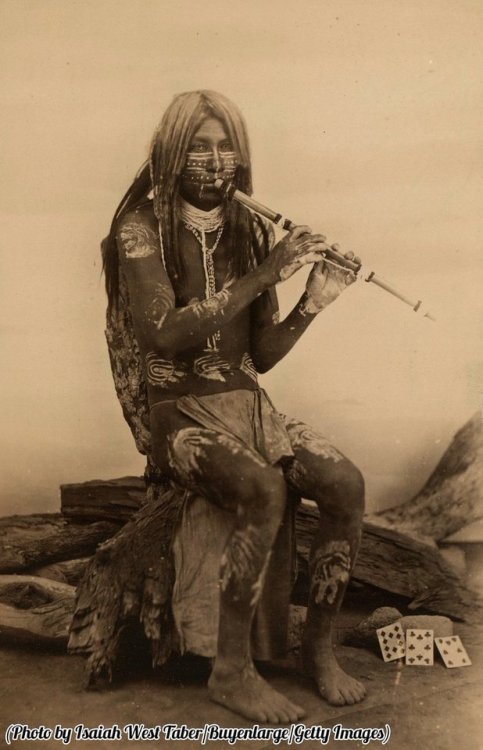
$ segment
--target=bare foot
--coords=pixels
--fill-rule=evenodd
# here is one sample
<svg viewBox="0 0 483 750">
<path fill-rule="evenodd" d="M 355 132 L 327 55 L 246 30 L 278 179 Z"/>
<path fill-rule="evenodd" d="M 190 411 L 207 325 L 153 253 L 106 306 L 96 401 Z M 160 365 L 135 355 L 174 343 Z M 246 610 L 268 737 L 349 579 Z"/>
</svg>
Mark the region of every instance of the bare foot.
<svg viewBox="0 0 483 750">
<path fill-rule="evenodd" d="M 302 654 L 303 664 L 306 670 L 314 677 L 321 695 L 332 705 L 351 705 L 363 700 L 366 694 L 366 690 L 363 684 L 343 671 L 337 662 L 333 653 L 332 646 L 316 649 L 312 646 L 304 646 Z"/>
<path fill-rule="evenodd" d="M 209 693 L 212 700 L 249 719 L 271 724 L 288 723 L 293 723 L 304 717 L 305 713 L 303 709 L 290 701 L 274 689 L 258 674 L 253 665 L 249 664 L 242 669 L 236 671 L 215 667 L 210 677 L 208 684 Z"/>
</svg>

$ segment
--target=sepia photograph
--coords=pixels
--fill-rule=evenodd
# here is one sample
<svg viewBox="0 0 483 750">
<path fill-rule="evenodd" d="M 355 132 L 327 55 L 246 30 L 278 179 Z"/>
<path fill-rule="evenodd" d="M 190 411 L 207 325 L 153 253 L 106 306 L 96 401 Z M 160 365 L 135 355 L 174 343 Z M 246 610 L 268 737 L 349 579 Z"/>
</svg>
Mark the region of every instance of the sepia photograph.
<svg viewBox="0 0 483 750">
<path fill-rule="evenodd" d="M 97 747 L 101 750 L 303 747 L 477 750 L 483 747 L 483 217 L 483 6 L 475 0 L 246 0 L 242 3 L 213 0 L 0 0 L 1 214 L 2 404 L 0 496 L 0 746 L 19 748 Z"/>
</svg>

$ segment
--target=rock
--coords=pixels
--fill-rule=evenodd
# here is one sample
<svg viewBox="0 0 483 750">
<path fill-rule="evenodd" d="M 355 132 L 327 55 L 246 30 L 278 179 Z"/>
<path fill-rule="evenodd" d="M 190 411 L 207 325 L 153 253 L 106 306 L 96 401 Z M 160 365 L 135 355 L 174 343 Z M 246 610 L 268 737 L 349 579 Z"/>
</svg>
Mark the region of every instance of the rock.
<svg viewBox="0 0 483 750">
<path fill-rule="evenodd" d="M 441 616 L 418 615 L 402 616 L 397 609 L 390 607 L 382 607 L 377 609 L 367 618 L 363 620 L 352 630 L 347 633 L 344 639 L 344 645 L 374 649 L 378 649 L 376 629 L 389 625 L 399 620 L 405 632 L 409 628 L 433 629 L 435 637 L 447 637 L 453 635 L 453 623 L 449 618 Z"/>
<path fill-rule="evenodd" d="M 405 632 L 409 628 L 415 628 L 433 630 L 435 637 L 448 637 L 453 635 L 454 630 L 453 623 L 449 618 L 442 616 L 419 615 L 421 616 L 413 615 L 402 617 L 401 619 L 401 623 Z"/>
<path fill-rule="evenodd" d="M 359 647 L 369 647 L 377 646 L 377 642 L 376 629 L 382 627 L 386 626 L 402 618 L 402 614 L 396 609 L 392 607 L 379 607 L 368 617 L 363 620 L 352 630 L 347 633 L 343 642 L 347 645 Z"/>
</svg>

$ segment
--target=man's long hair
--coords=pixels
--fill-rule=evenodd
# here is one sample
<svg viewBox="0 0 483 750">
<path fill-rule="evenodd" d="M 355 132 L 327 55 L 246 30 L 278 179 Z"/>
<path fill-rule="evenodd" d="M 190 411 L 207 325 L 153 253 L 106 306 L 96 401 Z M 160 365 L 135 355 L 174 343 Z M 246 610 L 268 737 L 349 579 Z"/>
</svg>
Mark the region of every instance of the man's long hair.
<svg viewBox="0 0 483 750">
<path fill-rule="evenodd" d="M 252 181 L 249 143 L 244 119 L 237 107 L 223 95 L 208 89 L 180 94 L 176 96 L 166 111 L 153 137 L 149 159 L 142 167 L 116 210 L 108 237 L 102 242 L 103 264 L 106 280 L 109 309 L 117 308 L 119 293 L 119 261 L 116 240 L 116 231 L 118 223 L 125 214 L 147 202 L 149 194 L 153 190 L 153 208 L 159 224 L 166 268 L 176 294 L 186 275 L 178 245 L 178 220 L 175 201 L 179 190 L 181 173 L 185 164 L 185 159 L 192 137 L 207 117 L 217 118 L 224 126 L 238 156 L 238 164 L 233 182 L 237 188 L 248 194 L 252 194 Z M 237 276 L 242 276 L 249 270 L 253 261 L 253 224 L 249 212 L 237 203 L 229 201 L 225 204 L 227 240 L 234 263 L 233 270 Z M 255 247 L 256 257 L 262 252 L 262 248 Z"/>
</svg>

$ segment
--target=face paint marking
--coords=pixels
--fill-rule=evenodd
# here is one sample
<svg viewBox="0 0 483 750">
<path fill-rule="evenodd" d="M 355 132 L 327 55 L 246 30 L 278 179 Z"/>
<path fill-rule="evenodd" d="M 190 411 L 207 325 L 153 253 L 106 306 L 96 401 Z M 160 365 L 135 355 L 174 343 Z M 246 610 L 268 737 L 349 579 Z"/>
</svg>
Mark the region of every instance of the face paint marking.
<svg viewBox="0 0 483 750">
<path fill-rule="evenodd" d="M 157 238 L 154 231 L 140 223 L 136 222 L 131 222 L 124 225 L 120 231 L 120 237 L 122 245 L 125 251 L 125 255 L 127 259 L 140 259 L 148 257 L 154 254 L 157 248 Z"/>
<path fill-rule="evenodd" d="M 313 558 L 310 562 L 311 581 L 310 586 L 310 592 L 316 604 L 321 604 L 325 601 L 329 604 L 334 604 L 339 592 L 339 587 L 344 585 L 348 582 L 351 568 L 350 547 L 349 542 L 345 541 L 332 541 L 316 550 Z"/>
<path fill-rule="evenodd" d="M 201 184 L 213 183 L 215 179 L 219 178 L 230 181 L 235 177 L 236 170 L 238 163 L 237 154 L 233 151 L 227 151 L 217 150 L 218 155 L 217 168 L 214 170 L 214 158 L 213 153 L 189 151 L 186 155 L 186 162 L 181 174 L 183 180 L 196 184 Z"/>
</svg>

